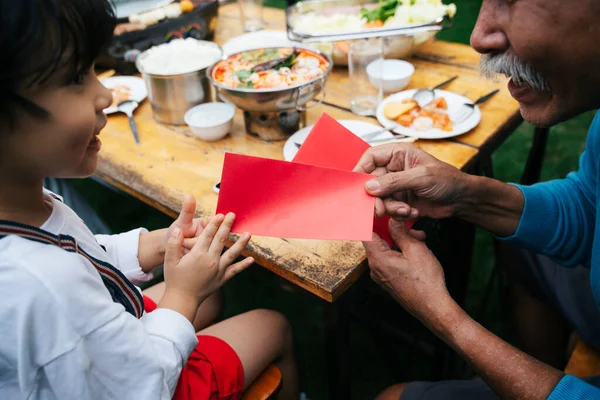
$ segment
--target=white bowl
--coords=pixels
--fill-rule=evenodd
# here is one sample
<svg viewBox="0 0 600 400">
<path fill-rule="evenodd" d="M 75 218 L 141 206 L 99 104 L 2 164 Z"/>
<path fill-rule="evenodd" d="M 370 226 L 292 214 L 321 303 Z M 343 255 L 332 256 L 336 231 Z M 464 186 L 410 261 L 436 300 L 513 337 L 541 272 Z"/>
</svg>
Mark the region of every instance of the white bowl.
<svg viewBox="0 0 600 400">
<path fill-rule="evenodd" d="M 369 64 L 366 69 L 370 82 L 375 86 L 381 85 L 385 93 L 399 92 L 405 88 L 409 83 L 411 78 L 415 71 L 414 66 L 409 62 L 401 60 L 390 60 L 376 60 Z"/>
<path fill-rule="evenodd" d="M 213 102 L 199 105 L 192 108 L 187 111 L 184 117 L 185 122 L 196 136 L 202 140 L 211 142 L 219 140 L 223 138 L 230 132 L 235 114 L 235 107 L 227 103 Z"/>
</svg>

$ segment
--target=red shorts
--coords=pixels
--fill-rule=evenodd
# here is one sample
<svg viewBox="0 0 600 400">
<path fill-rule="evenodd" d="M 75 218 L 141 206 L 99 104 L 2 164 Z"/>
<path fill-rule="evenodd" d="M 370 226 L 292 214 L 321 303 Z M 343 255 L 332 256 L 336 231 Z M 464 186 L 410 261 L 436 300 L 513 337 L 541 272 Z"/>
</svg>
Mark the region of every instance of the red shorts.
<svg viewBox="0 0 600 400">
<path fill-rule="evenodd" d="M 178 400 L 236 400 L 242 397 L 244 383 L 244 374 L 242 364 L 236 353 L 227 343 L 220 339 L 212 336 L 198 335 L 199 343 L 189 357 L 181 373 L 173 399 Z M 156 303 L 147 296 L 143 296 L 145 312 L 151 312 L 157 308 Z"/>
</svg>

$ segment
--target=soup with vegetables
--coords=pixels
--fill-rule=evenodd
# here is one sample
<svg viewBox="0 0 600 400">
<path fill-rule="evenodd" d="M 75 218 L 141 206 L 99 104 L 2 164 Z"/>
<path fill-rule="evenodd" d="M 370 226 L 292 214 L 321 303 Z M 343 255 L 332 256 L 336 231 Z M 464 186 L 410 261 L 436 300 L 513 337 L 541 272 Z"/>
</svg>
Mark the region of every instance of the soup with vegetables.
<svg viewBox="0 0 600 400">
<path fill-rule="evenodd" d="M 216 64 L 212 71 L 212 76 L 215 82 L 231 88 L 256 89 L 268 89 L 293 87 L 316 79 L 322 76 L 329 68 L 329 62 L 327 58 L 307 49 L 281 48 L 266 48 L 238 53 Z"/>
</svg>

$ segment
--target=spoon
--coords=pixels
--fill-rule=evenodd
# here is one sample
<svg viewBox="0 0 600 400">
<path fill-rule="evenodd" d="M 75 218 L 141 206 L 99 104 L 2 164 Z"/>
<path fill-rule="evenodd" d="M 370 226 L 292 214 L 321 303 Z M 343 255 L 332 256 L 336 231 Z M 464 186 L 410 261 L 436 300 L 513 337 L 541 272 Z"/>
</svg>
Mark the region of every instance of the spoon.
<svg viewBox="0 0 600 400">
<path fill-rule="evenodd" d="M 140 146 L 140 141 L 136 124 L 133 118 L 133 111 L 138 107 L 139 103 L 134 100 L 127 100 L 120 102 L 117 106 L 117 110 L 127 115 L 128 116 L 129 124 L 133 134 L 136 144 Z"/>
<path fill-rule="evenodd" d="M 454 81 L 459 76 L 455 76 L 451 78 L 432 88 L 425 88 L 419 89 L 413 94 L 412 98 L 422 107 L 424 107 L 430 103 L 435 99 L 435 90 L 440 89 L 445 86 Z"/>
</svg>

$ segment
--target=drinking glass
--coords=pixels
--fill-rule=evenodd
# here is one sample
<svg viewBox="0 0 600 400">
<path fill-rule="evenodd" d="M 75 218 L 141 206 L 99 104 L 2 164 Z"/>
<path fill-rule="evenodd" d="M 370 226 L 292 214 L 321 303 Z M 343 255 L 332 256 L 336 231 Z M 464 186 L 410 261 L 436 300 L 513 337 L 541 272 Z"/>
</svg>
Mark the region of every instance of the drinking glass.
<svg viewBox="0 0 600 400">
<path fill-rule="evenodd" d="M 242 22 L 244 32 L 252 32 L 260 30 L 264 27 L 263 14 L 263 5 L 262 0 L 237 0 L 239 7 L 240 11 L 240 15 Z"/>
<path fill-rule="evenodd" d="M 379 38 L 372 38 L 353 41 L 349 46 L 348 61 L 349 74 L 350 106 L 352 112 L 357 115 L 366 116 L 375 115 L 377 107 L 381 102 L 383 98 L 382 80 L 370 80 L 367 72 L 367 68 L 370 64 L 375 62 L 375 68 L 382 68 L 383 52 L 383 41 Z M 377 72 L 372 66 L 369 70 L 376 76 L 381 76 L 381 71 Z"/>
</svg>

